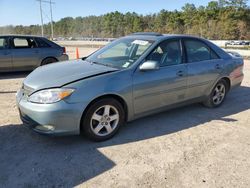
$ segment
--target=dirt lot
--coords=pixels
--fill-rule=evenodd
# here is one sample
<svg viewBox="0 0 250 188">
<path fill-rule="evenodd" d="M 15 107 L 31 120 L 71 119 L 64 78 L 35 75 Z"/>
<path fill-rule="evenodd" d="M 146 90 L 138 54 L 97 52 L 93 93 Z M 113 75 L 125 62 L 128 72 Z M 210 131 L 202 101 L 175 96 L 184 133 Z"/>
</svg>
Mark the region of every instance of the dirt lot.
<svg viewBox="0 0 250 188">
<path fill-rule="evenodd" d="M 49 137 L 40 135 L 25 128 L 19 119 L 15 101 L 15 93 L 27 73 L 0 74 L 0 187 L 70 187 L 74 186 L 87 187 L 214 187 L 250 187 L 250 80 L 250 61 L 245 63 L 245 79 L 241 87 L 229 94 L 225 103 L 218 109 L 208 109 L 196 104 L 137 120 L 124 126 L 116 137 L 103 143 L 93 143 L 80 136 L 62 137 Z"/>
</svg>

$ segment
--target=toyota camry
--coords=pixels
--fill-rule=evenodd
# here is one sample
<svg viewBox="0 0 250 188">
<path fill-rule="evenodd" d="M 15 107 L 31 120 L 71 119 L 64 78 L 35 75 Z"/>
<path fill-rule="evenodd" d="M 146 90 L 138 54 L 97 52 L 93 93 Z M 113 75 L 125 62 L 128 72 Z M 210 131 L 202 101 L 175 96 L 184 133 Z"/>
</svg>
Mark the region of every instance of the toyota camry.
<svg viewBox="0 0 250 188">
<path fill-rule="evenodd" d="M 243 58 L 226 52 L 208 40 L 192 36 L 182 35 L 167 35 L 156 33 L 135 33 L 116 40 L 87 57 L 81 59 L 47 65 L 37 68 L 25 79 L 21 88 L 17 93 L 16 97 L 20 116 L 24 124 L 37 132 L 45 134 L 64 135 L 83 133 L 92 140 L 101 141 L 108 139 L 115 135 L 125 123 L 144 116 L 191 103 L 199 102 L 210 108 L 219 107 L 224 101 L 228 92 L 235 87 L 240 85 L 243 79 Z"/>
</svg>

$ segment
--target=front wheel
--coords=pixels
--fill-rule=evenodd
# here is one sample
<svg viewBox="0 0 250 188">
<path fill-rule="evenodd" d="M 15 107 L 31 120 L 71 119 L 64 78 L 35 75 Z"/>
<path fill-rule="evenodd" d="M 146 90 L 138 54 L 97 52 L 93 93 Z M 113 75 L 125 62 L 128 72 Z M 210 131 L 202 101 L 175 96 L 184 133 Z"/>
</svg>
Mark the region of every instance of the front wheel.
<svg viewBox="0 0 250 188">
<path fill-rule="evenodd" d="M 220 106 L 224 101 L 227 94 L 228 88 L 227 84 L 225 80 L 220 80 L 213 89 L 209 96 L 208 97 L 208 98 L 203 104 L 208 107 L 212 108 Z"/>
<path fill-rule="evenodd" d="M 103 141 L 108 139 L 114 136 L 118 131 L 120 127 L 124 124 L 125 120 L 124 110 L 122 106 L 117 100 L 109 98 L 105 98 L 107 99 L 102 99 L 96 102 L 89 107 L 86 113 L 82 122 L 82 125 L 83 133 L 91 139 L 95 141 Z"/>
</svg>

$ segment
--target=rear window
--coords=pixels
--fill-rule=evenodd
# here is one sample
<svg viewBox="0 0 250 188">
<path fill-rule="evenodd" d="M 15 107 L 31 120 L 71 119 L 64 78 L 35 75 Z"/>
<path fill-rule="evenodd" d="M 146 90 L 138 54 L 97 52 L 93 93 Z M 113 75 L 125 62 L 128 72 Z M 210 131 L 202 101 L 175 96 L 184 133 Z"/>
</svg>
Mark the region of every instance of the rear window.
<svg viewBox="0 0 250 188">
<path fill-rule="evenodd" d="M 41 38 L 37 38 L 35 39 L 39 48 L 47 48 L 51 47 L 49 44 L 42 39 Z"/>
<path fill-rule="evenodd" d="M 187 59 L 189 63 L 203 61 L 214 59 L 218 59 L 219 58 L 215 52 L 214 52 L 204 43 L 200 41 L 196 40 L 185 40 L 185 44 L 187 55 Z"/>
</svg>

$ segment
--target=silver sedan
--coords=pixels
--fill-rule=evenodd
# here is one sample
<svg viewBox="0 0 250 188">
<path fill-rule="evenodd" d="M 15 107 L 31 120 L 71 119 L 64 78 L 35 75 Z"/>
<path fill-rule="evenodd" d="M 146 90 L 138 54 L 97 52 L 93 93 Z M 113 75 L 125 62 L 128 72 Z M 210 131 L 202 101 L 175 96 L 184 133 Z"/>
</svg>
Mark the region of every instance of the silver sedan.
<svg viewBox="0 0 250 188">
<path fill-rule="evenodd" d="M 131 35 L 118 39 L 89 56 L 82 59 L 43 66 L 36 69 L 24 80 L 22 87 L 17 94 L 17 102 L 21 118 L 25 125 L 40 133 L 66 135 L 83 133 L 91 139 L 97 141 L 102 141 L 113 137 L 124 123 L 147 115 L 190 103 L 201 102 L 208 107 L 219 107 L 225 99 L 228 92 L 235 87 L 240 85 L 243 79 L 243 59 L 227 53 L 212 43 L 204 39 L 183 35 L 164 35 L 157 33 L 136 33 Z"/>
</svg>

